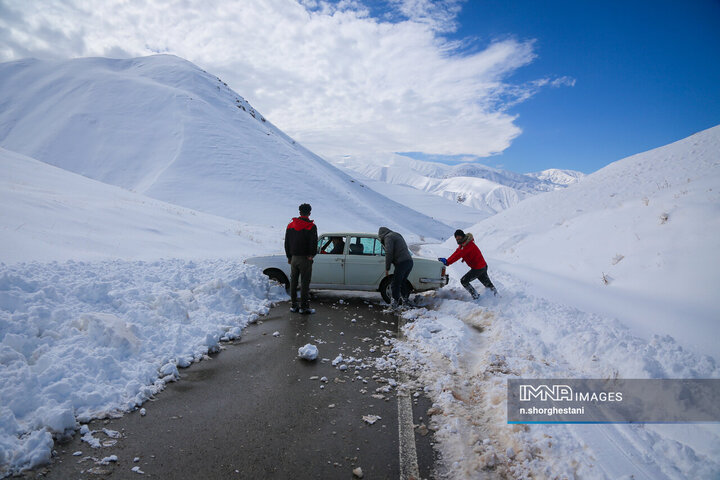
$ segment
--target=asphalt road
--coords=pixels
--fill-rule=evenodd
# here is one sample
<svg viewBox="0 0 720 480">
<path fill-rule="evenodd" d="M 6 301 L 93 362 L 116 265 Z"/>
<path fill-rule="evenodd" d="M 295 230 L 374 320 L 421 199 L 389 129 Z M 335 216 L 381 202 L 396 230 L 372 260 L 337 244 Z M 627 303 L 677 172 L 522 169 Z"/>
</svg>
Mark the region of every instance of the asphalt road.
<svg viewBox="0 0 720 480">
<path fill-rule="evenodd" d="M 286 302 L 272 309 L 270 314 L 245 330 L 241 340 L 228 344 L 221 353 L 181 371 L 181 380 L 168 386 L 155 400 L 145 404 L 146 416 L 134 412 L 116 419 L 94 421 L 89 426 L 95 437 L 112 446 L 93 448 L 76 434 L 69 442 L 55 446 L 57 453 L 50 465 L 27 474 L 50 479 L 137 479 L 143 477 L 169 479 L 243 479 L 248 478 L 353 479 L 353 469 L 360 467 L 366 479 L 400 478 L 398 419 L 398 400 L 395 387 L 383 392 L 389 385 L 385 378 L 397 379 L 394 373 L 374 369 L 374 359 L 390 351 L 384 342 L 397 334 L 397 316 L 382 313 L 379 296 L 360 296 L 356 298 L 321 292 L 312 304 L 318 312 L 310 317 L 290 314 Z M 416 432 L 415 437 L 420 478 L 431 478 L 434 461 L 431 433 L 424 436 Z M 423 396 L 411 396 L 412 423 L 420 424 L 430 405 Z M 308 342 L 318 346 L 320 357 L 314 363 L 299 359 L 296 350 Z M 331 364 L 338 354 L 361 359 L 360 363 L 346 363 L 349 368 L 343 372 Z M 118 460 L 102 466 L 95 462 L 116 455 Z M 113 438 L 103 433 L 103 429 L 120 432 L 120 438 Z M 367 423 L 362 417 L 370 415 L 381 417 L 373 424 Z M 132 471 L 136 466 L 143 474 Z"/>
</svg>

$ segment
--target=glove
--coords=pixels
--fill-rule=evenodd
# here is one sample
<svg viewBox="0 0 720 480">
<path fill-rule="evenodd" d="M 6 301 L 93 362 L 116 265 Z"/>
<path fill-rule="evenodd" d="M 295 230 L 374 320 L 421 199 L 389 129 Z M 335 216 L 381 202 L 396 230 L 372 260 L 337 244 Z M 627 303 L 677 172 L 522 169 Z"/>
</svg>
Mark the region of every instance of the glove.
<svg viewBox="0 0 720 480">
<path fill-rule="evenodd" d="M 445 258 L 438 258 L 438 262 L 439 261 L 445 265 L 447 266 L 447 259 Z"/>
</svg>

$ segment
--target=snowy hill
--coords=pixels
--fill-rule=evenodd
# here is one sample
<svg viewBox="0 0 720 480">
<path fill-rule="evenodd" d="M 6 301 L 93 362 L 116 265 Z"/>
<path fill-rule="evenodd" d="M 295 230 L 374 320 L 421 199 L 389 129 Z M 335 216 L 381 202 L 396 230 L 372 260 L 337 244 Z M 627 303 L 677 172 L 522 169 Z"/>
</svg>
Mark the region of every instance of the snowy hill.
<svg viewBox="0 0 720 480">
<path fill-rule="evenodd" d="M 24 60 L 0 65 L 0 90 L 4 93 L 0 112 L 0 146 L 70 171 L 171 203 L 251 224 L 279 227 L 284 226 L 299 204 L 307 201 L 314 205 L 313 215 L 322 230 L 352 229 L 375 231 L 380 224 L 431 238 L 447 238 L 449 228 L 372 191 L 290 139 L 220 80 L 188 62 L 173 56 L 160 55 L 128 60 L 92 58 L 63 61 Z"/>
<path fill-rule="evenodd" d="M 0 148 L 0 203 L 4 206 L 0 212 L 0 262 L 10 263 L 32 261 L 123 259 L 191 258 L 246 257 L 250 254 L 281 249 L 282 232 L 274 232 L 269 228 L 257 227 L 176 206 L 87 178 Z"/>
<path fill-rule="evenodd" d="M 673 144 L 615 162 L 565 189 L 530 198 L 514 208 L 487 219 L 468 230 L 474 233 L 481 249 L 496 261 L 494 265 L 527 280 L 546 295 L 561 296 L 584 309 L 616 316 L 644 336 L 652 334 L 671 335 L 686 345 L 720 358 L 716 339 L 720 334 L 720 305 L 717 301 L 717 289 L 720 283 L 720 188 L 720 129 L 719 125 Z"/>
<path fill-rule="evenodd" d="M 571 171 L 551 170 L 535 174 L 521 174 L 492 168 L 481 164 L 469 163 L 450 166 L 438 163 L 416 160 L 399 155 L 369 156 L 350 156 L 334 162 L 354 174 L 360 174 L 367 179 L 398 185 L 409 186 L 479 210 L 487 215 L 492 215 L 515 205 L 523 199 L 533 195 L 566 187 L 583 177 L 583 173 Z"/>
<path fill-rule="evenodd" d="M 448 267 L 451 283 L 430 300 L 428 307 L 404 314 L 410 320 L 402 330 L 406 338 L 396 346 L 406 368 L 420 379 L 433 400 L 435 440 L 450 478 L 483 478 L 488 471 L 501 478 L 661 479 L 716 478 L 720 475 L 720 427 L 717 423 L 619 424 L 529 424 L 521 426 L 508 424 L 507 379 L 720 379 L 720 304 L 717 299 L 720 274 L 720 125 L 672 144 L 618 161 L 565 189 L 534 196 L 469 228 L 488 262 L 488 274 L 501 295 L 495 296 L 475 281 L 481 297 L 475 303 L 458 281 L 469 269 L 459 261 Z M 453 238 L 441 245 L 424 245 L 422 254 L 446 258 L 457 246 Z"/>
</svg>

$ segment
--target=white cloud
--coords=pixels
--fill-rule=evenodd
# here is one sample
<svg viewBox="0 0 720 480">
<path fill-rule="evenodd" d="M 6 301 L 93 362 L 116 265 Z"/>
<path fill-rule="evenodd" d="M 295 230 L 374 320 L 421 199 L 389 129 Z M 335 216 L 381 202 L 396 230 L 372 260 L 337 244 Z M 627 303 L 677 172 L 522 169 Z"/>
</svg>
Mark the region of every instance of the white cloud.
<svg viewBox="0 0 720 480">
<path fill-rule="evenodd" d="M 91 56 L 131 57 L 163 52 L 179 55 L 218 75 L 276 125 L 319 154 L 326 156 L 369 152 L 422 151 L 430 154 L 486 156 L 504 150 L 520 132 L 506 108 L 532 96 L 539 88 L 574 84 L 572 78 L 544 79 L 522 85 L 508 84 L 507 76 L 534 59 L 533 43 L 506 39 L 473 54 L 458 54 L 453 43 L 439 35 L 455 28 L 461 1 L 389 0 L 400 17 L 391 22 L 372 17 L 360 1 L 329 2 L 313 0 L 172 0 L 162 2 L 113 0 L 77 0 L 30 2 L 23 0 L 0 1 L 0 61 L 32 56 L 41 58 Z"/>
<path fill-rule="evenodd" d="M 399 11 L 403 15 L 413 22 L 423 23 L 440 32 L 445 32 L 454 31 L 457 27 L 457 15 L 460 13 L 464 0 L 391 0 L 391 2 Z"/>
</svg>

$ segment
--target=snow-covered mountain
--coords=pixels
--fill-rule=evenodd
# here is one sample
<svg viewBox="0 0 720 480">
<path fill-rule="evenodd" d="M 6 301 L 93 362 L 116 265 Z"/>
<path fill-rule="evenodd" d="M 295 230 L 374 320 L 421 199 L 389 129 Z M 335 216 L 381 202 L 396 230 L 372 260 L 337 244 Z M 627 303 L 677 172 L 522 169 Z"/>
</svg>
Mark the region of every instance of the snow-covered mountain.
<svg viewBox="0 0 720 480">
<path fill-rule="evenodd" d="M 716 292 L 720 283 L 720 184 L 720 125 L 672 144 L 617 161 L 565 189 L 533 197 L 470 228 L 482 250 L 509 271 L 527 280 L 545 294 L 568 296 L 562 300 L 581 306 L 585 310 L 606 313 L 623 320 L 643 335 L 669 334 L 687 345 L 720 358 L 716 339 L 720 334 L 720 311 Z"/>
<path fill-rule="evenodd" d="M 435 439 L 451 478 L 482 478 L 485 472 L 513 478 L 580 478 L 605 479 L 630 478 L 662 479 L 719 478 L 720 427 L 716 424 L 548 425 L 507 425 L 507 380 L 513 378 L 720 379 L 720 304 L 717 299 L 720 270 L 720 125 L 669 145 L 619 160 L 567 188 L 534 196 L 465 230 L 473 235 L 488 262 L 488 273 L 501 295 L 495 296 L 475 281 L 482 297 L 474 303 L 458 280 L 469 268 L 458 261 L 449 267 L 450 285 L 438 293 L 429 309 L 406 315 L 414 321 L 403 330 L 408 340 L 399 347 L 401 355 L 429 389 L 432 402 L 443 414 L 436 417 Z M 446 258 L 457 246 L 453 238 L 441 245 L 425 245 L 421 254 Z M 693 394 L 682 401 L 693 403 Z"/>
<path fill-rule="evenodd" d="M 250 254 L 281 250 L 282 233 L 267 227 L 259 227 L 173 205 L 91 179 L 0 148 L 0 203 L 3 207 L 0 211 L 0 262 L 8 263 L 38 261 L 116 259 L 149 260 L 165 257 L 182 258 L 242 258 Z"/>
<path fill-rule="evenodd" d="M 92 58 L 57 61 L 21 60 L 0 65 L 0 89 L 3 93 L 0 111 L 0 146 L 87 177 L 134 191 L 159 200 L 255 225 L 282 227 L 297 210 L 297 206 L 305 201 L 314 205 L 313 216 L 321 229 L 376 230 L 379 224 L 427 238 L 446 238 L 452 230 L 448 227 L 376 193 L 298 144 L 275 127 L 247 102 L 218 79 L 185 60 L 168 54 L 127 60 Z"/>
<path fill-rule="evenodd" d="M 541 180 L 548 181 L 556 185 L 569 185 L 577 182 L 585 176 L 583 173 L 571 170 L 553 169 L 549 169 L 539 172 L 528 173 L 525 175 Z"/>
<path fill-rule="evenodd" d="M 467 163 L 456 165 L 449 165 L 412 159 L 401 155 L 370 155 L 366 156 L 348 156 L 333 162 L 367 182 L 371 180 L 412 187 L 479 210 L 487 215 L 491 215 L 511 207 L 529 196 L 562 188 L 581 179 L 584 175 L 576 171 L 548 170 L 534 174 L 520 174 L 498 169 L 475 163 Z"/>
</svg>

